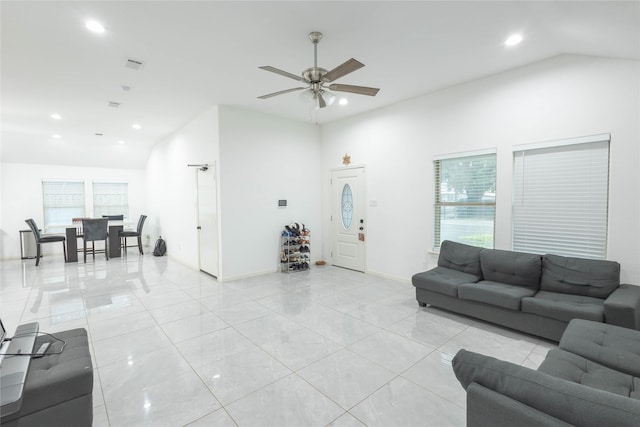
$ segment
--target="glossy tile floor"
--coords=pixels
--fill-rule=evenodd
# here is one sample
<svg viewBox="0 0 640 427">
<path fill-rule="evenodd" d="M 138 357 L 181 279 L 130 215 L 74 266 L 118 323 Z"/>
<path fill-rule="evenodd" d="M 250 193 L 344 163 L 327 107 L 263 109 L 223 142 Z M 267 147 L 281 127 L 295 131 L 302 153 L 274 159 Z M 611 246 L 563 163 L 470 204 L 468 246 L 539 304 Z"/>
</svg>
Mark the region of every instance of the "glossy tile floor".
<svg viewBox="0 0 640 427">
<path fill-rule="evenodd" d="M 0 265 L 0 315 L 11 335 L 19 323 L 39 320 L 41 332 L 54 332 L 79 327 L 88 329 L 94 365 L 94 426 L 364 426 L 461 426 L 465 424 L 465 393 L 454 376 L 449 361 L 461 347 L 534 368 L 538 367 L 552 343 L 432 308 L 418 308 L 411 284 L 327 266 L 292 274 L 275 273 L 253 278 L 220 283 L 206 275 L 164 257 L 140 256 L 131 249 L 128 257 L 106 261 L 101 255 L 93 262 L 66 265 L 56 257 L 44 257 L 37 269 L 34 261 L 3 261 Z"/>
</svg>

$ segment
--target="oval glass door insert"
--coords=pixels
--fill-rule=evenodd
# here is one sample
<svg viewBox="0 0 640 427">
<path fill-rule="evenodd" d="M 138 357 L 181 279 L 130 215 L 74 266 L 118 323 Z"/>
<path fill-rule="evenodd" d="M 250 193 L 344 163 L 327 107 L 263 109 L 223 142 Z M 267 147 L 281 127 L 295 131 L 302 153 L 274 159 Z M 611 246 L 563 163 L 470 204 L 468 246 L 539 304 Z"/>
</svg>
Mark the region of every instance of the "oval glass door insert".
<svg viewBox="0 0 640 427">
<path fill-rule="evenodd" d="M 345 229 L 349 229 L 352 223 L 353 211 L 353 197 L 351 188 L 348 183 L 343 186 L 341 200 L 341 204 L 342 222 Z"/>
</svg>

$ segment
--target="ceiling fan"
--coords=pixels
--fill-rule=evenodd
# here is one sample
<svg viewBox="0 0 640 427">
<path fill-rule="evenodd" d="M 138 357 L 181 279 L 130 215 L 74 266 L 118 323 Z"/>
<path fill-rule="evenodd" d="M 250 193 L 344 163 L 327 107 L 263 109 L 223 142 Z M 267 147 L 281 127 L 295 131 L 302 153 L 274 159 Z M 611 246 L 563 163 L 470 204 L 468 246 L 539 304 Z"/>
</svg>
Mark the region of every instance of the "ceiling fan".
<svg viewBox="0 0 640 427">
<path fill-rule="evenodd" d="M 347 92 L 362 95 L 375 96 L 378 92 L 380 88 L 376 88 L 332 83 L 334 81 L 365 66 L 363 64 L 352 58 L 340 65 L 330 71 L 317 66 L 317 46 L 322 37 L 322 33 L 315 31 L 309 34 L 309 38 L 314 46 L 314 66 L 303 71 L 300 76 L 281 70 L 271 66 L 262 66 L 258 68 L 268 71 L 287 77 L 306 84 L 308 86 L 301 86 L 272 93 L 257 97 L 260 99 L 265 99 L 295 91 L 305 90 L 304 96 L 310 98 L 317 108 L 323 108 L 332 103 L 336 97 L 327 90 Z"/>
</svg>

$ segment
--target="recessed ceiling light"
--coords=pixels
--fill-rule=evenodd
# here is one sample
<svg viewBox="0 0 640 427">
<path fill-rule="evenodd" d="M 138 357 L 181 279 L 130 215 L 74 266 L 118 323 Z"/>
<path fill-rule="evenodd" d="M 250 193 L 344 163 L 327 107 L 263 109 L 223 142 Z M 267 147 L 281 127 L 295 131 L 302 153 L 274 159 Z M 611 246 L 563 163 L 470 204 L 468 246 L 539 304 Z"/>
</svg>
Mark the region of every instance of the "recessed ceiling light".
<svg viewBox="0 0 640 427">
<path fill-rule="evenodd" d="M 507 46 L 514 46 L 522 42 L 523 38 L 520 34 L 513 34 L 505 40 L 504 44 Z"/>
<path fill-rule="evenodd" d="M 345 106 L 343 105 L 348 105 L 348 99 L 344 98 L 341 98 L 339 101 L 339 105 Z"/>
<path fill-rule="evenodd" d="M 105 29 L 102 24 L 96 21 L 92 20 L 86 22 L 86 28 L 93 32 L 97 33 L 101 33 L 105 32 Z"/>
<path fill-rule="evenodd" d="M 50 115 L 51 118 L 56 120 L 60 120 L 62 119 L 61 115 L 60 115 L 56 113 Z"/>
<path fill-rule="evenodd" d="M 123 140 L 119 140 L 118 143 L 119 144 L 123 145 L 124 143 L 125 145 L 125 141 Z"/>
<path fill-rule="evenodd" d="M 61 137 L 62 136 L 58 134 L 54 134 L 53 133 L 52 138 L 56 139 L 60 139 Z"/>
<path fill-rule="evenodd" d="M 132 125 L 132 129 L 133 128 L 138 130 L 139 129 L 141 129 L 141 125 L 140 125 L 136 123 Z"/>
</svg>

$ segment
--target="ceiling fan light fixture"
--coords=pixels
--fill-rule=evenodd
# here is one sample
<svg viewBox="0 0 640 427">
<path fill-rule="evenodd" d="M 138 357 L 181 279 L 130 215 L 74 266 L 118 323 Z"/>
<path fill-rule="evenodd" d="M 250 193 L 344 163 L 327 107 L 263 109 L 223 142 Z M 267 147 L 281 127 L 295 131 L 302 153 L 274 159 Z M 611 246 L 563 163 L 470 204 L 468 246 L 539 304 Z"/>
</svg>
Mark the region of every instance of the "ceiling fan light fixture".
<svg viewBox="0 0 640 427">
<path fill-rule="evenodd" d="M 317 104 L 317 99 L 313 91 L 309 88 L 304 90 L 299 93 L 299 98 L 303 103 L 308 104 L 313 104 L 313 103 Z"/>
<path fill-rule="evenodd" d="M 327 90 L 323 90 L 322 89 L 321 94 L 327 106 L 329 106 L 333 104 L 337 98 L 336 97 L 333 93 Z"/>
<path fill-rule="evenodd" d="M 349 102 L 347 98 L 340 98 L 339 103 L 338 101 L 339 105 L 344 106 L 348 105 Z"/>
</svg>

